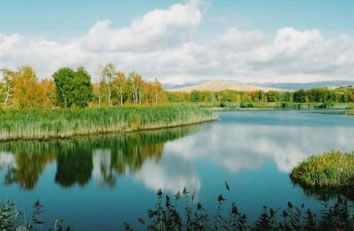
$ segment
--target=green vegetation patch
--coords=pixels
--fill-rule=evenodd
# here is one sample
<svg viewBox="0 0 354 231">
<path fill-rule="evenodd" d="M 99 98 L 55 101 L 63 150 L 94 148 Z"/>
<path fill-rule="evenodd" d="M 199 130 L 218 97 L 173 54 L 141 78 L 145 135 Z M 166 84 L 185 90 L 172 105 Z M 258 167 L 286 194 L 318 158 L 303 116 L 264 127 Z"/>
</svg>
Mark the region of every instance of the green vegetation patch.
<svg viewBox="0 0 354 231">
<path fill-rule="evenodd" d="M 215 120 L 215 117 L 211 111 L 196 107 L 186 107 L 158 106 L 156 107 L 117 107 L 93 109 L 44 110 L 12 110 L 0 111 L 0 141 L 27 139 L 35 139 L 66 138 L 79 135 L 100 134 L 116 132 L 124 132 L 174 127 L 198 123 Z"/>
<path fill-rule="evenodd" d="M 333 150 L 333 151 L 316 156 L 313 156 L 304 161 L 294 168 L 290 174 L 292 180 L 305 186 L 320 187 L 334 187 L 332 188 L 350 187 L 354 186 L 354 153 L 342 153 L 338 151 Z"/>
</svg>

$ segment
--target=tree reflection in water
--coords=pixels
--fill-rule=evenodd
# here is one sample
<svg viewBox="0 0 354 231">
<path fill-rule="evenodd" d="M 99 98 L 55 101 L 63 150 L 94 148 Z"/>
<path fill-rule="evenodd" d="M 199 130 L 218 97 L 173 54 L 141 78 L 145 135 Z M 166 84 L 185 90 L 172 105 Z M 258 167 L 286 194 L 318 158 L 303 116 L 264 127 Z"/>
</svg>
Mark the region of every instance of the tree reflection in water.
<svg viewBox="0 0 354 231">
<path fill-rule="evenodd" d="M 5 185 L 17 184 L 22 188 L 26 190 L 30 190 L 34 189 L 38 181 L 46 166 L 50 163 L 55 162 L 57 170 L 55 177 L 55 182 L 63 187 L 70 187 L 76 184 L 84 187 L 94 176 L 101 184 L 113 187 L 115 184 L 117 176 L 124 175 L 130 172 L 134 173 L 140 170 L 146 160 L 153 160 L 158 162 L 162 156 L 165 142 L 183 137 L 195 131 L 197 126 L 190 126 L 181 128 L 114 135 L 110 135 L 90 137 L 80 137 L 68 140 L 53 140 L 44 142 L 36 141 L 23 141 L 4 143 L 0 144 L 0 157 L 7 157 L 5 158 L 0 158 L 2 168 L 8 168 L 5 177 Z M 10 154 L 14 158 L 8 158 Z"/>
</svg>

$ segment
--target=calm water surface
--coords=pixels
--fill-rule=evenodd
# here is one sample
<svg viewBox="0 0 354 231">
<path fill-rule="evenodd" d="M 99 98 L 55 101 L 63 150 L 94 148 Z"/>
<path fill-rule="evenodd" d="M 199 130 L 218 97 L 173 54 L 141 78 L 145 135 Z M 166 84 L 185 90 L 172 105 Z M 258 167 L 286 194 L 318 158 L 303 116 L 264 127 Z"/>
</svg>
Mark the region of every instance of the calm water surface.
<svg viewBox="0 0 354 231">
<path fill-rule="evenodd" d="M 256 218 L 261 211 L 263 205 L 270 205 L 275 208 L 286 205 L 289 200 L 297 204 L 305 203 L 307 207 L 317 210 L 321 208 L 321 202 L 317 196 L 304 193 L 303 189 L 292 184 L 288 176 L 289 171 L 300 161 L 310 155 L 334 149 L 345 151 L 354 151 L 354 118 L 343 115 L 314 113 L 295 111 L 248 111 L 244 112 L 219 112 L 220 121 L 197 126 L 149 132 L 93 137 L 84 137 L 71 140 L 44 142 L 21 142 L 0 144 L 0 196 L 2 200 L 10 198 L 16 201 L 20 209 L 24 209 L 29 218 L 33 203 L 39 199 L 46 209 L 43 219 L 50 223 L 56 218 L 62 218 L 76 230 L 114 230 L 121 229 L 124 220 L 134 224 L 137 217 L 144 217 L 147 209 L 154 206 L 156 192 L 159 188 L 173 194 L 185 187 L 196 192 L 196 198 L 212 211 L 217 205 L 216 197 L 225 191 L 223 181 L 228 181 L 232 190 L 226 197 L 236 201 L 241 211 L 247 214 L 251 220 Z"/>
</svg>

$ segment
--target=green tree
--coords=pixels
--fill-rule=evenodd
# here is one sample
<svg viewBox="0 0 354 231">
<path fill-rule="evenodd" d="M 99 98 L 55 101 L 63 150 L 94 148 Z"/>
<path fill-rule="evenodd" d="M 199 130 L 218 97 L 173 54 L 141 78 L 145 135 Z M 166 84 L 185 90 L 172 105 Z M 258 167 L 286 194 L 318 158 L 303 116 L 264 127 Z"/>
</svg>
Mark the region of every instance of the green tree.
<svg viewBox="0 0 354 231">
<path fill-rule="evenodd" d="M 57 96 L 58 105 L 65 108 L 70 107 L 74 104 L 80 107 L 87 107 L 88 103 L 92 98 L 92 91 L 91 78 L 87 71 L 83 67 L 79 67 L 76 72 L 69 68 L 62 68 L 52 75 L 56 86 Z"/>
<path fill-rule="evenodd" d="M 200 100 L 200 92 L 198 91 L 193 90 L 191 93 L 190 101 L 193 102 L 199 102 Z"/>
<path fill-rule="evenodd" d="M 75 78 L 73 80 L 73 90 L 74 102 L 77 106 L 82 107 L 87 107 L 89 102 L 92 100 L 93 96 L 93 91 L 91 83 L 91 77 L 87 71 L 84 67 L 79 67 L 76 72 L 75 74 Z"/>
<path fill-rule="evenodd" d="M 70 68 L 62 68 L 53 74 L 53 78 L 56 86 L 57 97 L 57 101 L 58 105 L 64 107 L 64 108 L 71 107 L 71 106 L 74 102 L 73 91 L 73 80 L 75 77 L 75 72 Z"/>
<path fill-rule="evenodd" d="M 305 90 L 301 89 L 299 90 L 294 92 L 294 102 L 302 103 L 306 102 L 306 94 Z"/>
</svg>

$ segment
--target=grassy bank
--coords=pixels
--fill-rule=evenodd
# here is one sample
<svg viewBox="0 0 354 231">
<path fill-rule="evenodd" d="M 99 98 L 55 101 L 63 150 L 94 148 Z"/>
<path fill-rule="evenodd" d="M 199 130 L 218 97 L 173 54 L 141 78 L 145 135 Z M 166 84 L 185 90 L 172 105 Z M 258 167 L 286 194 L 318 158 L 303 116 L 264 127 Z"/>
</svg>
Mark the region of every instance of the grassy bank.
<svg viewBox="0 0 354 231">
<path fill-rule="evenodd" d="M 125 132 L 154 129 L 174 127 L 210 121 L 215 119 L 213 113 L 207 110 L 196 107 L 182 107 L 162 106 L 160 107 L 146 107 L 142 108 L 122 107 L 95 109 L 56 110 L 22 110 L 0 111 L 0 141 L 16 140 L 23 139 L 37 139 L 66 138 L 79 135 L 102 134 L 116 132 Z"/>
<path fill-rule="evenodd" d="M 354 187 L 354 153 L 342 153 L 338 151 L 332 151 L 318 156 L 313 156 L 304 161 L 292 170 L 290 176 L 294 181 L 299 183 L 305 186 L 316 187 L 332 187 L 336 188 L 347 187 Z"/>
</svg>

